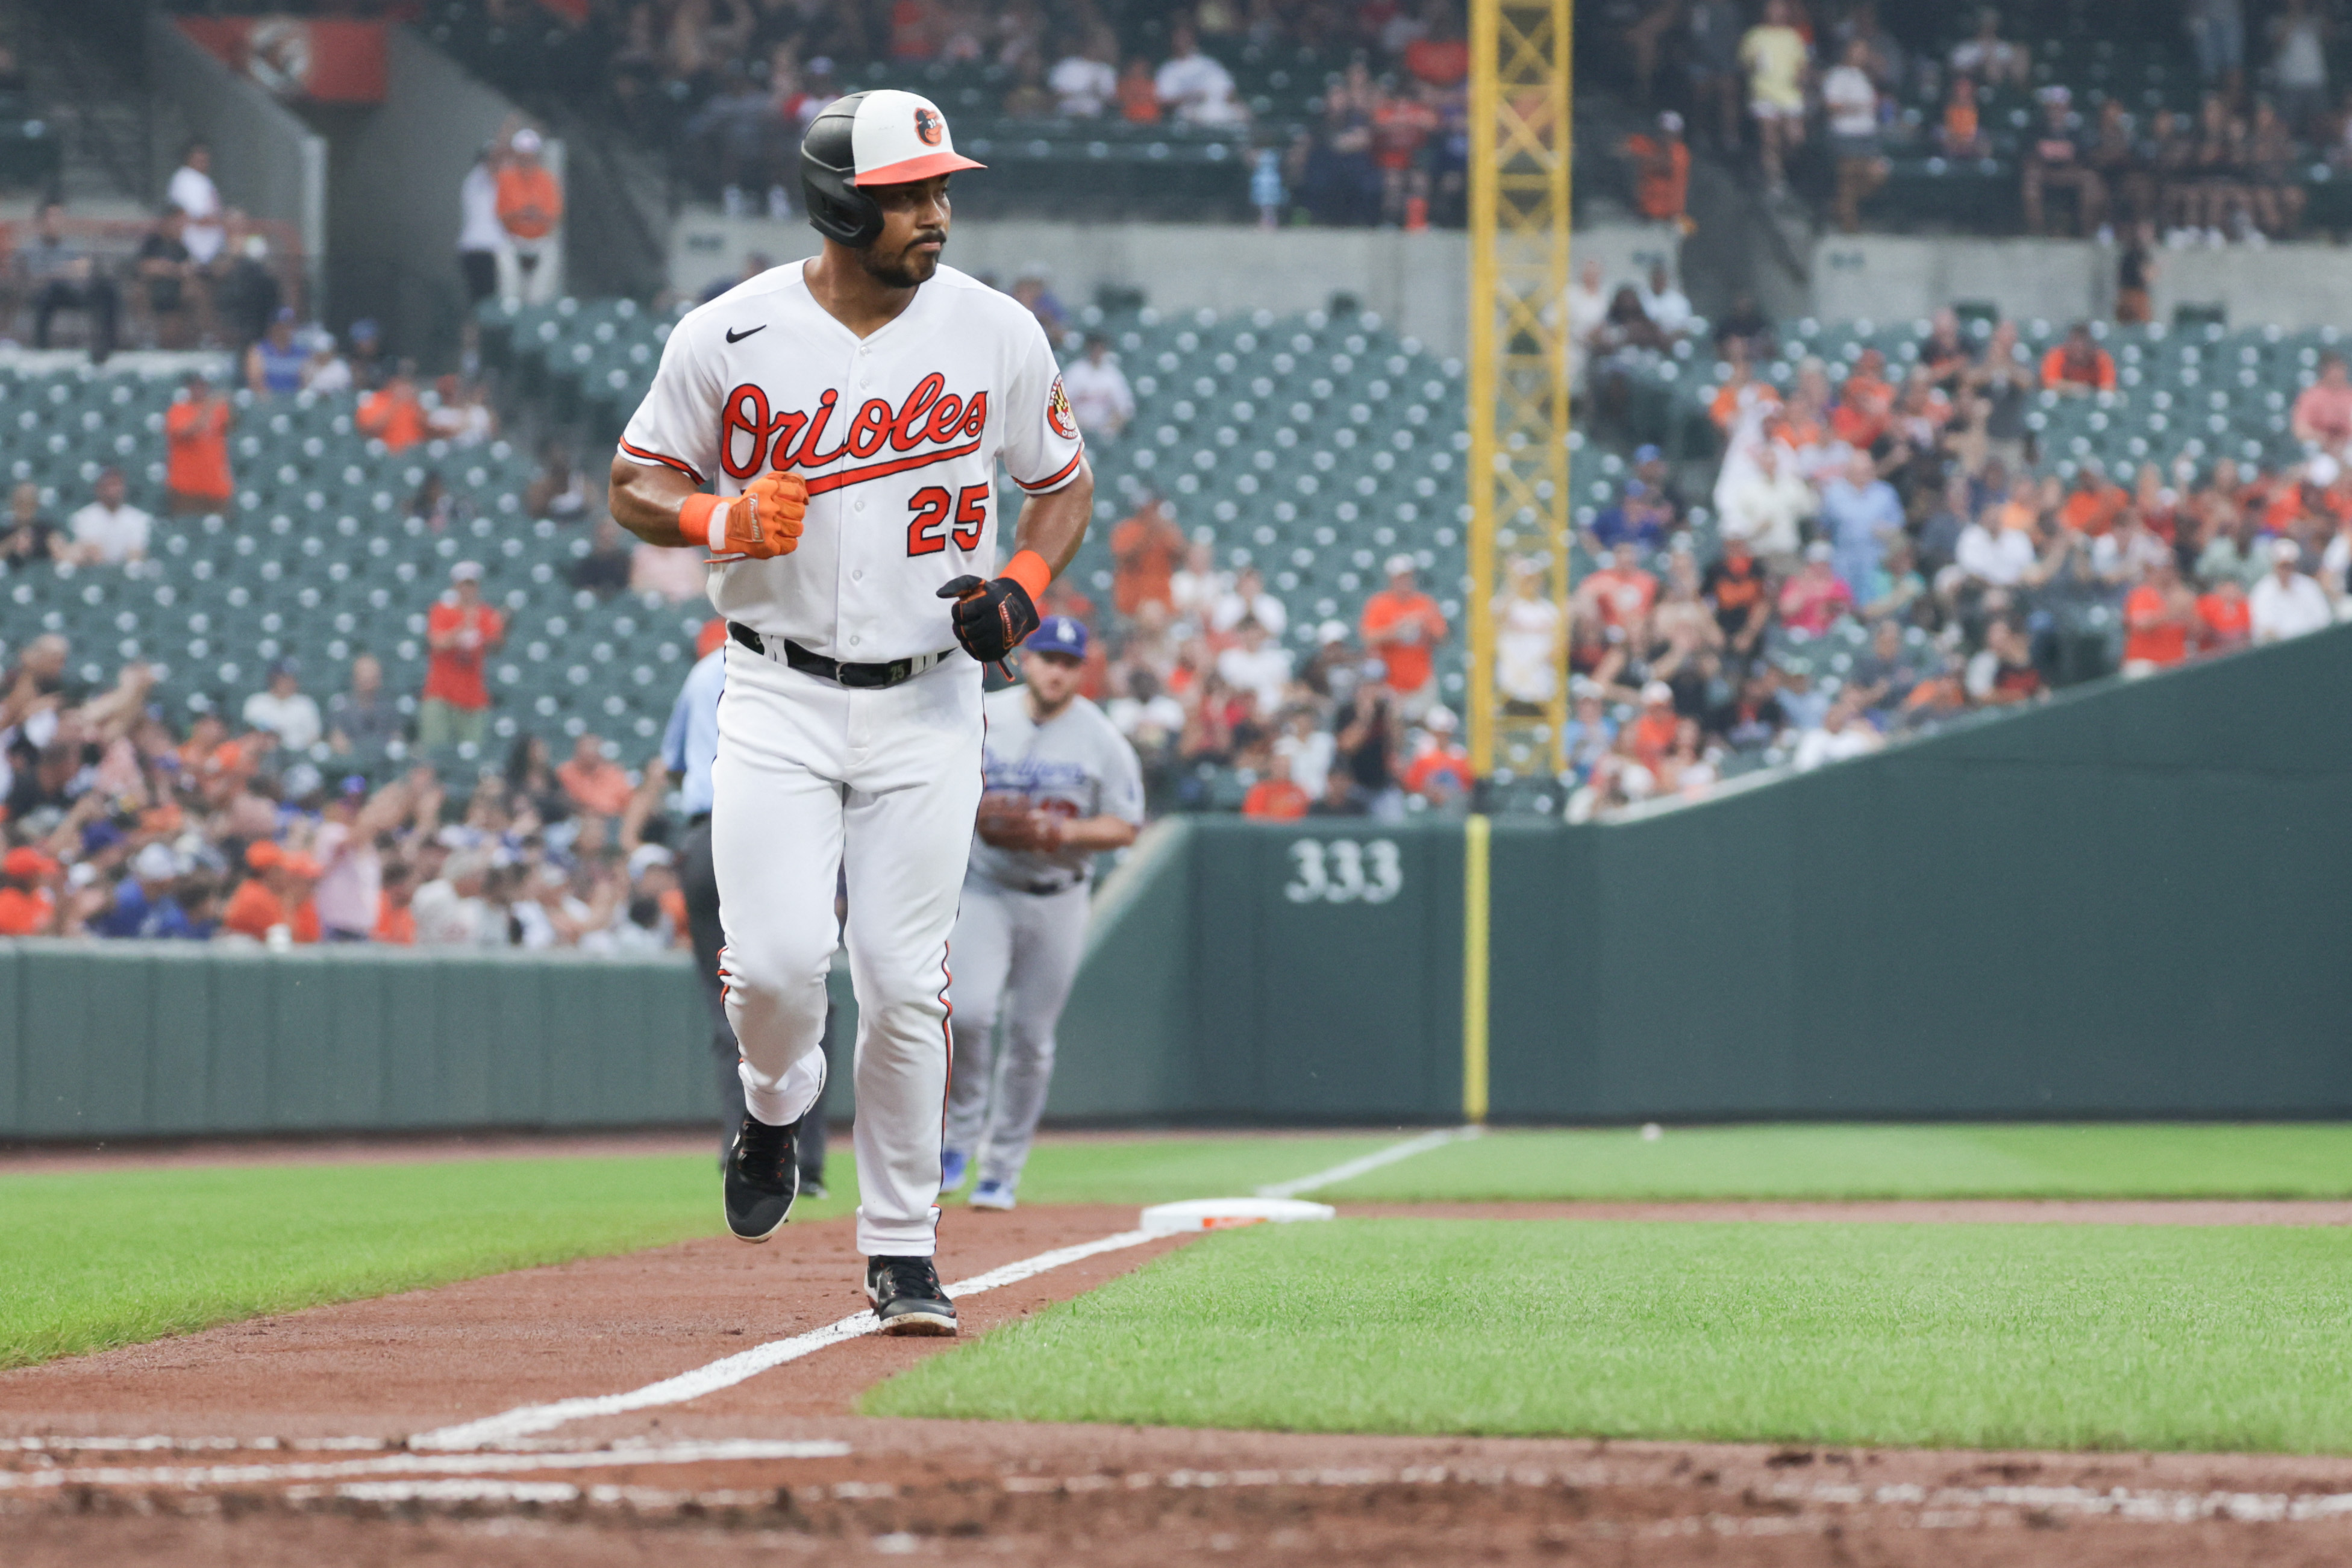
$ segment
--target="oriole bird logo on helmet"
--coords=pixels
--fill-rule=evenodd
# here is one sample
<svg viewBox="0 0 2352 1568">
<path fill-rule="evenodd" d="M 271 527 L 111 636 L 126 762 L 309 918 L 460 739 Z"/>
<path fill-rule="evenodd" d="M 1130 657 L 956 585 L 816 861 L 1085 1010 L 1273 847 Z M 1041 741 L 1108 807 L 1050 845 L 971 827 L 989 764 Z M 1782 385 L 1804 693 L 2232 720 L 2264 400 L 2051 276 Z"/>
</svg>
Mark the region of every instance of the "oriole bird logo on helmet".
<svg viewBox="0 0 2352 1568">
<path fill-rule="evenodd" d="M 928 106 L 919 106 L 914 112 L 914 124 L 917 136 L 924 145 L 937 147 L 941 140 L 943 122 L 939 115 Z"/>
</svg>

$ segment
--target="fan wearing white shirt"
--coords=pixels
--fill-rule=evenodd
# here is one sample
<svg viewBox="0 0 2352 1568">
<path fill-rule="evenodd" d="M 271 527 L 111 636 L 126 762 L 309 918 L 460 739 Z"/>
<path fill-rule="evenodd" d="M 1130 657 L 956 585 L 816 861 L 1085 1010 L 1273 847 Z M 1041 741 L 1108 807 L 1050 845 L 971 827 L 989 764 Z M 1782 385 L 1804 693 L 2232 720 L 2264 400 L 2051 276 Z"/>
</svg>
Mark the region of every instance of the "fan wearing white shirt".
<svg viewBox="0 0 2352 1568">
<path fill-rule="evenodd" d="M 1200 51 L 1192 27 L 1180 24 L 1171 32 L 1171 57 L 1160 67 L 1154 79 L 1155 90 L 1163 106 L 1184 123 L 1200 126 L 1233 125 L 1246 122 L 1246 110 L 1237 99 L 1233 77 L 1220 62 Z"/>
<path fill-rule="evenodd" d="M 2252 638 L 2256 644 L 2298 636 L 2324 629 L 2336 619 L 2325 591 L 2316 580 L 2300 570 L 2300 549 L 2292 540 L 2281 538 L 2273 545 L 2273 570 L 2252 587 L 2248 595 Z"/>
<path fill-rule="evenodd" d="M 1955 568 L 1964 578 L 1972 578 L 1993 587 L 2011 587 L 2021 581 L 2038 561 L 2033 540 L 2026 531 L 1997 526 L 1980 517 L 1962 530 L 1955 549 Z"/>
<path fill-rule="evenodd" d="M 119 468 L 109 468 L 101 474 L 95 486 L 95 499 L 69 517 L 74 559 L 85 565 L 122 565 L 146 557 L 152 520 L 148 513 L 126 503 L 124 476 Z"/>
<path fill-rule="evenodd" d="M 1216 673 L 1234 689 L 1255 694 L 1260 717 L 1268 719 L 1280 709 L 1293 671 L 1289 653 L 1268 640 L 1267 629 L 1255 619 L 1243 619 L 1235 628 L 1240 641 L 1217 655 Z"/>
<path fill-rule="evenodd" d="M 1681 336 L 1689 330 L 1695 314 L 1687 297 L 1674 284 L 1665 264 L 1659 262 L 1652 265 L 1645 284 L 1637 286 L 1637 298 L 1644 313 L 1658 329 L 1671 338 Z"/>
<path fill-rule="evenodd" d="M 1242 570 L 1230 591 L 1213 601 L 1208 618 L 1211 630 L 1220 632 L 1237 631 L 1246 621 L 1255 620 L 1271 637 L 1278 640 L 1286 630 L 1287 612 L 1282 601 L 1265 591 L 1261 574 L 1254 567 Z"/>
<path fill-rule="evenodd" d="M 1137 408 L 1130 385 L 1118 363 L 1109 356 L 1108 338 L 1097 331 L 1087 334 L 1082 356 L 1063 371 L 1063 384 L 1081 430 L 1117 436 L 1133 417 Z"/>
<path fill-rule="evenodd" d="M 1171 607 L 1178 618 L 1206 625 L 1216 604 L 1230 591 L 1231 578 L 1215 568 L 1213 543 L 1198 538 L 1187 551 L 1185 564 L 1171 579 Z"/>
<path fill-rule="evenodd" d="M 1058 112 L 1068 119 L 1098 119 L 1117 97 L 1116 43 L 1108 29 L 1097 26 L 1083 47 L 1062 58 L 1051 68 L 1046 83 L 1055 97 Z"/>
<path fill-rule="evenodd" d="M 173 174 L 167 187 L 167 204 L 187 216 L 180 237 L 193 262 L 199 267 L 210 267 L 226 245 L 226 230 L 221 221 L 223 207 L 217 187 L 210 176 L 210 148 L 199 140 L 188 144 L 181 165 Z"/>
<path fill-rule="evenodd" d="M 242 709 L 243 721 L 253 728 L 275 733 L 283 747 L 293 751 L 305 751 L 321 738 L 325 729 L 316 700 L 299 690 L 297 670 L 289 662 L 280 662 L 270 668 L 268 688 L 248 697 Z"/>
</svg>

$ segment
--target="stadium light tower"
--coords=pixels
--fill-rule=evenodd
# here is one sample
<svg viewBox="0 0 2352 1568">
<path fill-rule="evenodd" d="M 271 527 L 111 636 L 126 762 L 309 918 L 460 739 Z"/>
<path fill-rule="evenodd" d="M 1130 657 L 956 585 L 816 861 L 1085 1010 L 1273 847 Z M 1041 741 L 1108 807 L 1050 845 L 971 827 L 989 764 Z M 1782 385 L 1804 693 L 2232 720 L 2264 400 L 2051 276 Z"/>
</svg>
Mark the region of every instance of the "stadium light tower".
<svg viewBox="0 0 2352 1568">
<path fill-rule="evenodd" d="M 1507 771 L 1555 773 L 1565 765 L 1566 672 L 1561 670 L 1548 714 L 1507 715 L 1496 680 L 1494 603 L 1514 556 L 1544 560 L 1564 626 L 1570 589 L 1569 382 L 1566 292 L 1570 276 L 1572 0 L 1473 0 L 1470 8 L 1470 207 L 1468 613 L 1471 667 L 1465 703 L 1471 759 L 1481 781 Z"/>
</svg>

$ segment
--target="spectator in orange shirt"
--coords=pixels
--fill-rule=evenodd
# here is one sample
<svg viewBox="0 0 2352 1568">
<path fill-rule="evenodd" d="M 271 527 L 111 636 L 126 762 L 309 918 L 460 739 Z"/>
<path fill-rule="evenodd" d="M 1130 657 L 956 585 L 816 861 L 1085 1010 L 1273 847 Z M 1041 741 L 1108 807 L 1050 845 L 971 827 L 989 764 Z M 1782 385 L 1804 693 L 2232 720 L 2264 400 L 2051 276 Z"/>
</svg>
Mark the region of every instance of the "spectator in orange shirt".
<svg viewBox="0 0 2352 1568">
<path fill-rule="evenodd" d="M 427 421 L 414 382 L 415 361 L 403 359 L 394 375 L 382 387 L 362 398 L 354 421 L 361 432 L 383 441 L 388 451 L 396 453 L 422 442 L 427 434 Z"/>
<path fill-rule="evenodd" d="M 1985 157 L 1990 146 L 1982 130 L 1977 87 L 1974 78 L 1964 74 L 1952 78 L 1938 134 L 1944 155 L 1950 158 L 1970 160 Z"/>
<path fill-rule="evenodd" d="M 1406 792 L 1442 808 L 1466 799 L 1475 788 L 1475 776 L 1467 751 L 1454 740 L 1458 723 L 1449 708 L 1434 706 L 1422 721 L 1429 739 L 1407 768 L 1401 782 Z"/>
<path fill-rule="evenodd" d="M 191 371 L 185 380 L 186 396 L 167 410 L 164 425 L 167 445 L 166 485 L 170 511 L 180 516 L 226 511 L 233 502 L 234 487 L 229 461 L 228 436 L 234 423 L 234 413 L 227 398 L 215 391 L 202 371 Z"/>
<path fill-rule="evenodd" d="M 2060 507 L 2060 520 L 2064 527 L 2091 538 L 2104 537 L 2114 528 L 2117 517 L 2131 499 L 2128 493 L 2110 480 L 2098 458 L 2085 458 L 2077 476 L 2077 485 Z"/>
<path fill-rule="evenodd" d="M 1408 73 L 1434 89 L 1451 89 L 1463 81 L 1469 71 L 1469 51 L 1462 21 L 1451 5 L 1424 7 L 1427 31 L 1405 47 L 1401 58 Z"/>
<path fill-rule="evenodd" d="M 1623 632 L 1637 647 L 1646 641 L 1641 634 L 1659 594 L 1656 577 L 1641 568 L 1636 549 L 1622 543 L 1609 550 L 1601 568 L 1587 576 L 1576 593 L 1584 612 L 1607 627 Z"/>
<path fill-rule="evenodd" d="M 1837 438 L 1852 447 L 1866 450 L 1875 444 L 1887 430 L 1895 400 L 1895 390 L 1885 376 L 1885 363 L 1884 353 L 1874 348 L 1864 350 L 1840 392 L 1838 402 L 1830 414 L 1831 429 Z"/>
<path fill-rule="evenodd" d="M 373 936 L 375 942 L 404 946 L 415 946 L 416 931 L 415 921 L 410 906 L 416 884 L 415 869 L 404 862 L 387 862 L 383 868 L 379 895 L 379 912 Z"/>
<path fill-rule="evenodd" d="M 2088 323 L 2076 323 L 2064 340 L 2045 354 L 2041 370 L 2043 386 L 2067 395 L 2083 395 L 2116 388 L 2116 374 L 2113 358 L 2094 340 Z"/>
<path fill-rule="evenodd" d="M 307 855 L 288 852 L 278 843 L 265 840 L 249 845 L 245 858 L 252 873 L 235 889 L 222 915 L 221 927 L 263 942 L 270 941 L 272 932 L 283 927 L 288 941 L 316 944 L 320 936 L 318 918 L 310 895 L 321 869 Z"/>
<path fill-rule="evenodd" d="M 619 816 L 626 808 L 634 790 L 625 770 L 603 753 L 601 738 L 591 731 L 577 737 L 572 757 L 555 769 L 557 779 L 574 806 L 583 812 L 609 817 Z"/>
<path fill-rule="evenodd" d="M 1130 58 L 1117 82 L 1117 99 L 1122 119 L 1130 123 L 1140 124 L 1158 123 L 1161 115 L 1161 106 L 1152 68 L 1149 61 L 1139 57 Z"/>
<path fill-rule="evenodd" d="M 35 848 L 21 845 L 0 858 L 0 937 L 57 935 L 60 906 L 54 891 L 61 872 L 58 862 Z"/>
<path fill-rule="evenodd" d="M 2197 599 L 2197 612 L 2201 632 L 2200 639 L 2200 652 L 2210 653 L 2231 651 L 2248 645 L 2252 635 L 2251 604 L 2244 585 L 2236 576 L 2223 575 L 2214 580 L 2210 590 Z"/>
<path fill-rule="evenodd" d="M 1659 761 L 1673 752 L 1681 721 L 1673 706 L 1673 689 L 1663 680 L 1650 680 L 1640 691 L 1643 708 L 1626 728 L 1621 740 L 1625 751 L 1654 772 Z"/>
<path fill-rule="evenodd" d="M 1622 151 L 1633 165 L 1635 206 L 1644 217 L 1653 221 L 1676 224 L 1687 234 L 1693 226 L 1686 213 L 1691 155 L 1683 136 L 1684 123 L 1680 115 L 1669 110 L 1659 116 L 1657 135 L 1637 133 L 1623 139 Z"/>
<path fill-rule="evenodd" d="M 503 618 L 481 599 L 480 584 L 483 570 L 478 562 L 461 561 L 452 568 L 452 591 L 434 605 L 427 617 L 428 666 L 418 711 L 417 743 L 426 748 L 467 742 L 478 745 L 485 735 L 490 701 L 485 676 L 486 657 L 503 641 Z"/>
<path fill-rule="evenodd" d="M 1292 779 L 1289 758 L 1276 752 L 1268 763 L 1266 774 L 1248 789 L 1241 809 L 1243 817 L 1257 820 L 1289 821 L 1305 817 L 1311 803 L 1307 792 Z"/>
<path fill-rule="evenodd" d="M 1145 601 L 1172 608 L 1171 582 L 1175 569 L 1185 554 L 1189 543 L 1168 512 L 1163 499 L 1156 495 L 1148 497 L 1133 514 L 1114 527 L 1109 543 L 1115 564 L 1114 606 L 1122 616 L 1133 616 Z"/>
<path fill-rule="evenodd" d="M 2295 440 L 2316 445 L 2340 457 L 2352 442 L 2352 378 L 2347 377 L 2346 361 L 2342 355 L 2331 353 L 2322 356 L 2318 380 L 2297 396 L 2291 413 L 2291 429 Z"/>
<path fill-rule="evenodd" d="M 2189 633 L 2200 624 L 2195 595 L 2182 583 L 2169 554 L 2152 560 L 2145 579 L 2126 597 L 2123 614 L 2126 632 L 2121 673 L 2138 676 L 2181 663 L 2188 657 Z"/>
<path fill-rule="evenodd" d="M 553 295 L 556 269 L 550 264 L 564 210 L 563 192 L 552 172 L 541 162 L 542 140 L 537 131 L 527 127 L 516 131 L 509 143 L 510 155 L 497 172 L 496 213 L 508 242 L 501 255 L 501 293 L 505 298 L 537 304 Z"/>
<path fill-rule="evenodd" d="M 1433 649 L 1447 637 L 1447 624 L 1435 601 L 1416 588 L 1414 559 L 1399 553 L 1386 562 L 1388 587 L 1368 598 L 1361 617 L 1361 637 L 1368 653 L 1382 664 L 1386 682 L 1407 714 L 1416 713 L 1435 698 L 1433 684 Z"/>
<path fill-rule="evenodd" d="M 1780 393 L 1768 382 L 1757 380 L 1744 354 L 1737 353 L 1732 357 L 1732 375 L 1721 385 L 1709 403 L 1709 418 L 1718 428 L 1727 432 L 1732 429 L 1745 411 L 1759 404 L 1769 410 L 1781 404 Z"/>
</svg>

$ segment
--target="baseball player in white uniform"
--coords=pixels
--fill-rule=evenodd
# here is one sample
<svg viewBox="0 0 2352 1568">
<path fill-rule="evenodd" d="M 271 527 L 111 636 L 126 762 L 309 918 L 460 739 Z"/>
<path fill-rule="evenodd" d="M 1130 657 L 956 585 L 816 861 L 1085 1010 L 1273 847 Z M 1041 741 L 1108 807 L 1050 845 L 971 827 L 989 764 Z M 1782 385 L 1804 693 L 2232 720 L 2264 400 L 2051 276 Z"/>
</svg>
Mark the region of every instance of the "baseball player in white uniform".
<svg viewBox="0 0 2352 1568">
<path fill-rule="evenodd" d="M 1100 709 L 1077 693 L 1089 638 L 1082 622 L 1049 617 L 1024 645 L 1023 685 L 986 697 L 985 787 L 954 940 L 953 1071 L 947 1116 L 942 1185 L 957 1189 L 976 1154 L 979 1179 L 969 1203 L 975 1209 L 1010 1210 L 1047 1094 L 1055 1056 L 1055 1028 L 1079 967 L 1088 913 L 1088 879 L 1095 854 L 1132 843 L 1144 816 L 1140 763 L 1131 745 Z M 1001 1068 L 992 1048 L 1000 1017 L 1005 1028 Z"/>
<path fill-rule="evenodd" d="M 652 390 L 625 429 L 611 474 L 613 515 L 649 543 L 708 549 L 710 599 L 730 627 L 709 824 L 723 928 L 726 1004 L 739 1040 L 747 1112 L 726 1166 L 723 1207 L 734 1235 L 764 1241 L 786 1221 L 796 1192 L 794 1135 L 823 1083 L 826 970 L 845 934 L 861 1014 L 856 1050 L 858 1235 L 868 1296 L 887 1333 L 954 1333 L 957 1321 L 932 1264 L 949 1067 L 949 948 L 982 789 L 982 668 L 1007 655 L 1038 624 L 1035 602 L 1080 546 L 1091 507 L 1092 480 L 1046 337 L 1020 304 L 939 263 L 950 225 L 949 177 L 977 163 L 956 154 L 943 114 L 919 95 L 878 89 L 837 99 L 814 120 L 802 145 L 803 194 L 823 253 L 760 275 L 686 316 L 670 333 Z M 993 482 L 999 459 L 1026 494 L 1010 550 L 1000 550 Z M 847 879 L 846 932 L 834 913 L 836 871 Z"/>
</svg>

